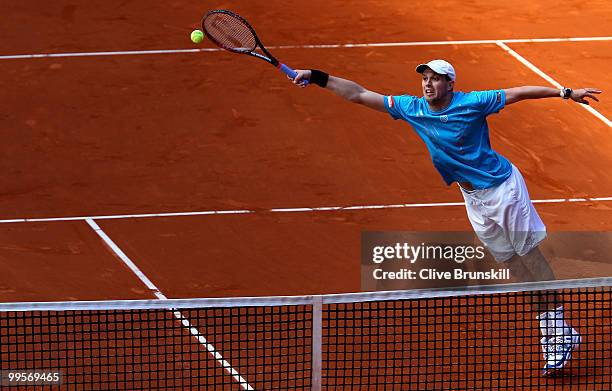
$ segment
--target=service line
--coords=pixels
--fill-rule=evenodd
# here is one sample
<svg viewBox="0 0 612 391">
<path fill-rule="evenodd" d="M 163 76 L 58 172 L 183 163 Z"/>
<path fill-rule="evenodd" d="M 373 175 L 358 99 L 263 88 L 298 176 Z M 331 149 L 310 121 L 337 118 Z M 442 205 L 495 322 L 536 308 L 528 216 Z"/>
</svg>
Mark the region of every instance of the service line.
<svg viewBox="0 0 612 391">
<path fill-rule="evenodd" d="M 20 218 L 0 220 L 0 224 L 17 223 L 50 222 L 122 219 L 151 218 L 198 216 L 273 213 L 327 212 L 342 211 L 353 211 L 379 209 L 423 208 L 464 206 L 465 202 L 439 202 L 437 203 L 417 203 L 395 204 L 365 205 L 332 206 L 314 207 L 273 208 L 269 209 L 214 210 L 206 211 L 184 212 L 134 214 L 109 215 L 87 216 L 59 217 L 41 218 Z M 612 197 L 590 197 L 588 198 L 569 198 L 547 199 L 532 200 L 533 203 L 543 204 L 554 203 L 590 203 L 607 202 L 612 201 Z"/>
</svg>

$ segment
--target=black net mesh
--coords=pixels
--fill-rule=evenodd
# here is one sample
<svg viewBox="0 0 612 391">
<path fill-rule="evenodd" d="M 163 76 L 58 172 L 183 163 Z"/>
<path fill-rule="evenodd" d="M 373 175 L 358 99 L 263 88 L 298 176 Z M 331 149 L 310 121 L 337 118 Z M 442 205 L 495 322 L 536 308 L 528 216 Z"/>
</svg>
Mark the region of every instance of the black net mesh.
<svg viewBox="0 0 612 391">
<path fill-rule="evenodd" d="M 563 303 L 563 320 L 581 336 L 581 343 L 566 358 L 563 369 L 546 376 L 542 374 L 544 367 L 542 332 L 535 304 L 542 298 L 535 292 L 511 292 L 459 297 L 450 297 L 341 304 L 330 304 L 324 313 L 323 336 L 323 384 L 325 389 L 394 390 L 612 390 L 612 297 L 610 287 L 597 289 L 579 289 L 558 291 L 558 297 Z M 560 328 L 556 332 L 568 333 Z"/>
<path fill-rule="evenodd" d="M 7 381 L 8 371 L 33 370 L 60 370 L 63 374 L 61 390 L 177 390 L 192 389 L 221 390 L 271 389 L 282 390 L 310 390 L 311 309 L 307 306 L 271 307 L 221 308 L 184 309 L 177 311 L 159 309 L 143 310 L 102 310 L 0 313 L 0 363 L 4 376 L 2 389 L 24 389 L 15 382 L 11 384 Z M 42 385 L 29 384 L 27 389 L 50 389 Z"/>
<path fill-rule="evenodd" d="M 37 303 L 0 304 L 0 389 L 55 389 L 48 386 L 8 382 L 8 374 L 23 371 L 59 370 L 63 373 L 61 390 L 149 390 L 153 389 L 260 390 L 309 390 L 316 384 L 327 390 L 612 390 L 612 288 L 608 285 L 550 289 L 551 295 L 542 295 L 540 290 L 518 291 L 509 290 L 450 293 L 432 290 L 426 293 L 413 291 L 351 295 L 323 296 L 315 302 L 311 296 L 284 298 L 264 298 L 263 304 L 248 303 L 248 299 L 227 299 L 221 304 L 207 300 L 185 300 L 177 310 L 177 301 L 83 303 L 84 308 L 72 303 L 53 303 L 52 309 L 40 309 Z M 555 346 L 562 369 L 544 377 L 544 346 Z M 543 323 L 541 317 L 542 297 L 555 297 L 555 308 L 563 307 L 563 312 Z M 580 342 L 570 339 L 569 345 L 551 344 L 552 333 L 566 334 L 570 330 L 580 336 Z"/>
</svg>

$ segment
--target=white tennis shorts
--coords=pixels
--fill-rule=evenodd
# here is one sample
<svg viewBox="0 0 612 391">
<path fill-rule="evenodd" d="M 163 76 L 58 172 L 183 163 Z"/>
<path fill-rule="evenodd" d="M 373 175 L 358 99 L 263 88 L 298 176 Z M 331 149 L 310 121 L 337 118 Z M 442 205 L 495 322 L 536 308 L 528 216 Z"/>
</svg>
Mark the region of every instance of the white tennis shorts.
<svg viewBox="0 0 612 391">
<path fill-rule="evenodd" d="M 523 178 L 518 169 L 512 164 L 512 174 L 505 182 L 494 188 L 480 190 L 468 191 L 460 187 L 465 200 L 468 217 L 475 232 L 484 245 L 488 249 L 498 262 L 506 261 L 515 255 L 523 256 L 536 247 L 546 236 L 546 228 L 534 207 L 531 201 Z"/>
</svg>

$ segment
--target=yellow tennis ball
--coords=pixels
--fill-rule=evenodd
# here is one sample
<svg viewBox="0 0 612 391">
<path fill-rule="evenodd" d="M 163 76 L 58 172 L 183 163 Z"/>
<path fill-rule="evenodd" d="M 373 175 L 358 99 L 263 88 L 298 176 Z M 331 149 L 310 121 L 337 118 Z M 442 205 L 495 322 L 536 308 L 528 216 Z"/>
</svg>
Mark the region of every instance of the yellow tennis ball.
<svg viewBox="0 0 612 391">
<path fill-rule="evenodd" d="M 194 30 L 191 34 L 191 41 L 196 44 L 198 44 L 202 42 L 204 38 L 204 33 L 200 30 Z"/>
</svg>

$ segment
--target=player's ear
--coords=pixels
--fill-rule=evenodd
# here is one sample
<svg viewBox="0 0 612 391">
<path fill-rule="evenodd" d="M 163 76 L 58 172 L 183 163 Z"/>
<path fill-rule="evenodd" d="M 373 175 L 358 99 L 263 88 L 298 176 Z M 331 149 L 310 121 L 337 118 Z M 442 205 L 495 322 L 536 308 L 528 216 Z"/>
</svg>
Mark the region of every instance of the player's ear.
<svg viewBox="0 0 612 391">
<path fill-rule="evenodd" d="M 454 83 L 456 82 L 449 80 L 448 85 L 448 91 L 453 91 L 454 89 Z"/>
</svg>

